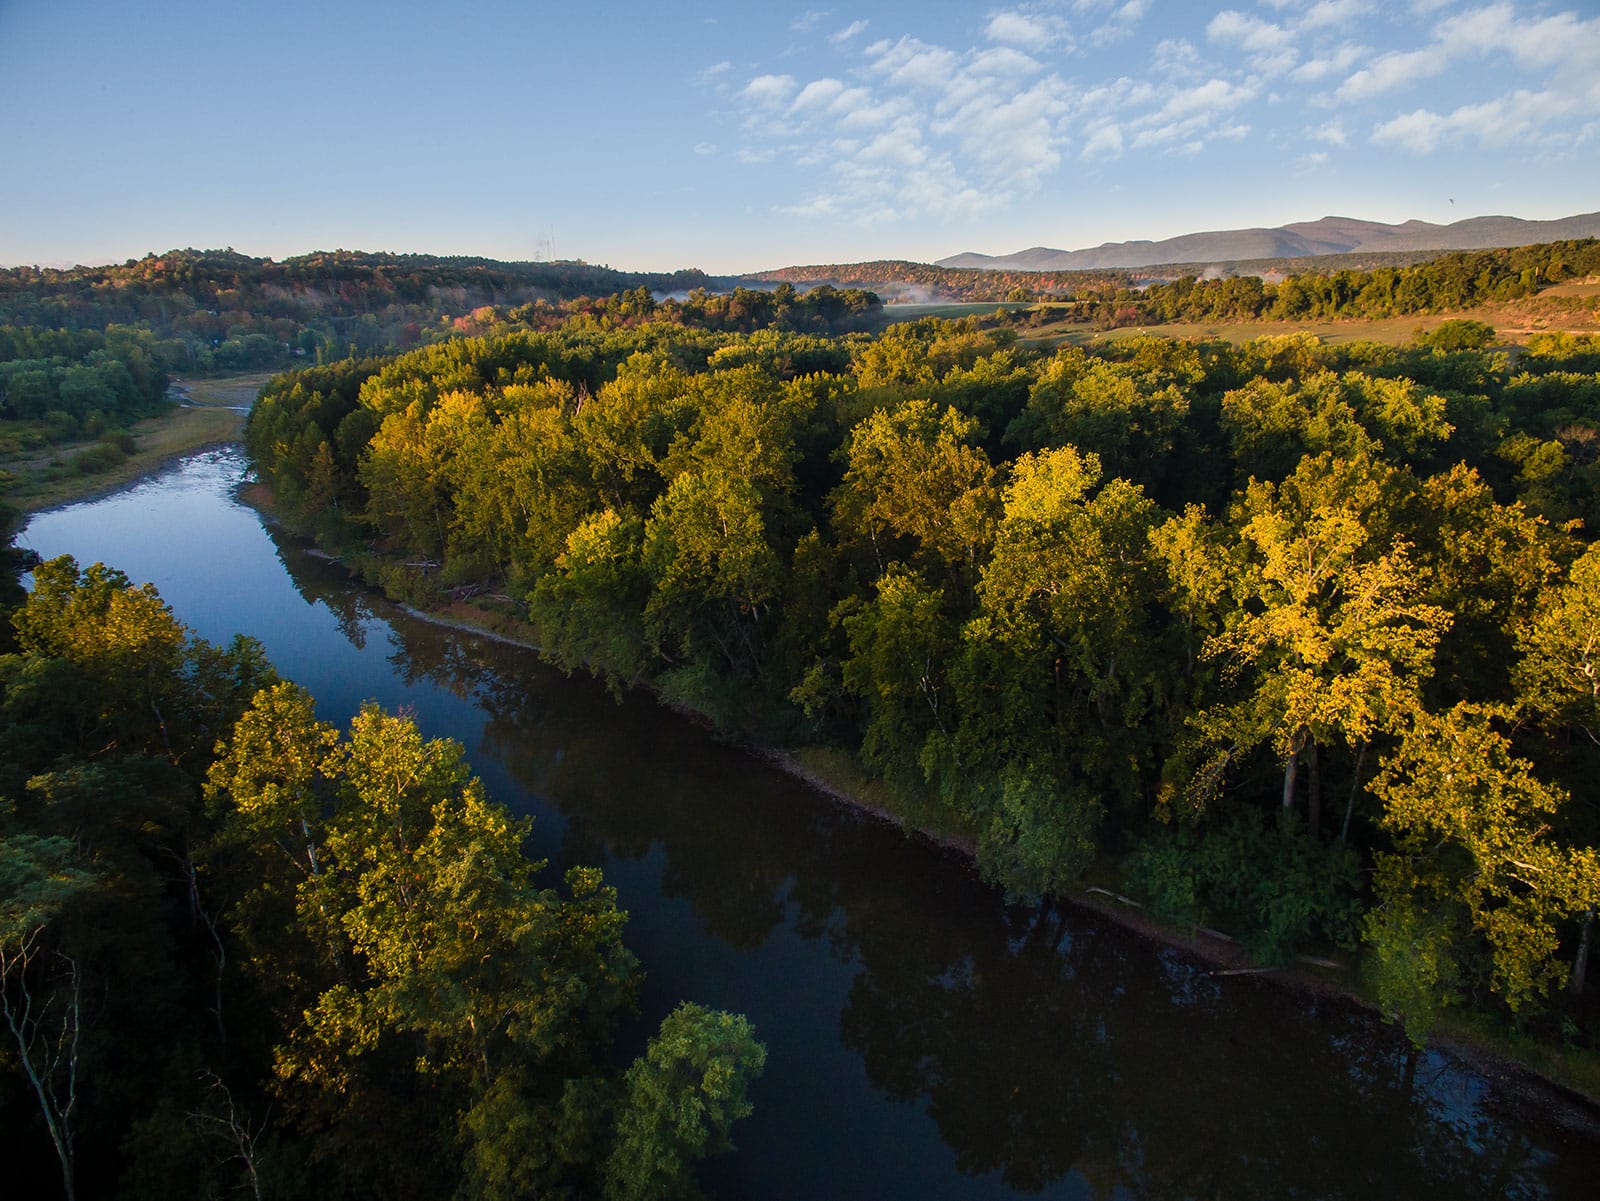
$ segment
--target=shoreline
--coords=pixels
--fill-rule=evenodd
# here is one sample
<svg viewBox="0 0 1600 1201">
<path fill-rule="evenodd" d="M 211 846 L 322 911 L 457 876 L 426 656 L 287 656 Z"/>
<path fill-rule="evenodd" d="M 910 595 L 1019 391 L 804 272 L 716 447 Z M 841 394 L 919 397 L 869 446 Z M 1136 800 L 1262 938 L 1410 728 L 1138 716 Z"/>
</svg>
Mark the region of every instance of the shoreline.
<svg viewBox="0 0 1600 1201">
<path fill-rule="evenodd" d="M 1351 977 L 1355 965 L 1305 956 L 1285 966 L 1263 966 L 1252 958 L 1230 935 L 1200 927 L 1187 931 L 1150 916 L 1138 902 L 1096 886 L 1075 893 L 1048 897 L 1041 903 L 1079 910 L 1110 923 L 1155 947 L 1175 950 L 1209 967 L 1211 977 L 1255 976 L 1268 986 L 1337 1001 L 1367 1013 L 1390 1025 L 1379 1008 L 1349 982 L 1329 978 L 1329 971 Z M 1568 1124 L 1591 1130 L 1600 1129 L 1600 1098 L 1546 1074 L 1463 1030 L 1434 1030 L 1421 1050 L 1448 1053 L 1507 1091 L 1561 1117 Z M 732 744 L 797 780 L 837 805 L 899 829 L 903 833 L 973 865 L 976 850 L 968 840 L 908 823 L 888 809 L 869 803 L 801 764 L 789 749 L 740 741 Z M 429 624 L 538 653 L 534 643 L 474 625 L 467 619 L 400 605 L 402 612 Z M 667 706 L 690 720 L 705 721 L 703 715 L 678 705 Z M 656 704 L 666 704 L 647 688 Z"/>
<path fill-rule="evenodd" d="M 121 462 L 89 475 L 66 474 L 46 480 L 38 467 L 44 461 L 37 457 L 23 461 L 28 468 L 11 483 L 4 498 L 26 517 L 98 500 L 161 474 L 190 456 L 226 446 L 242 446 L 243 425 L 251 405 L 239 402 L 258 392 L 267 375 L 257 372 L 203 379 L 171 378 L 166 396 L 169 407 L 132 425 L 136 448 Z M 93 438 L 56 446 L 52 453 L 60 466 L 68 457 L 95 445 Z"/>
<path fill-rule="evenodd" d="M 1139 902 L 1094 885 L 1069 894 L 1043 898 L 1041 906 L 1062 906 L 1088 913 L 1136 936 L 1153 947 L 1171 949 L 1210 967 L 1212 976 L 1254 976 L 1267 986 L 1337 1001 L 1393 1025 L 1355 983 L 1357 965 L 1303 956 L 1288 965 L 1268 966 L 1258 963 L 1230 935 L 1203 927 L 1179 928 L 1151 916 Z M 1600 1096 L 1550 1075 L 1469 1028 L 1440 1026 L 1430 1033 L 1420 1053 L 1433 1051 L 1453 1056 L 1512 1095 L 1533 1104 L 1577 1128 L 1600 1131 Z M 739 740 L 731 744 L 792 777 L 834 804 L 895 828 L 939 850 L 975 866 L 976 849 L 968 839 L 910 823 L 884 806 L 875 805 L 799 762 L 792 749 Z M 428 624 L 538 654 L 537 644 L 472 621 L 473 613 L 490 616 L 469 601 L 452 604 L 451 612 L 429 611 L 407 603 L 395 603 L 399 611 Z M 249 479 L 234 489 L 238 500 L 281 527 L 273 511 L 276 501 L 268 484 Z M 710 723 L 699 711 L 668 703 L 646 686 L 652 700 L 701 725 Z M 305 539 L 296 539 L 308 548 L 335 562 Z"/>
</svg>

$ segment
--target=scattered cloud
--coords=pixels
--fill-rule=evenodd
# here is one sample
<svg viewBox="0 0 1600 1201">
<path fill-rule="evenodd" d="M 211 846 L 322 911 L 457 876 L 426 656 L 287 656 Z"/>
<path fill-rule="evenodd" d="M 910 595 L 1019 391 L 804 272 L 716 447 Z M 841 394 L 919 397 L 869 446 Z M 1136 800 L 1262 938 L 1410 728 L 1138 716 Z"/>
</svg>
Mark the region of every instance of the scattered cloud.
<svg viewBox="0 0 1600 1201">
<path fill-rule="evenodd" d="M 694 153 L 699 156 L 711 156 L 717 153 L 718 147 L 715 143 L 705 142 L 699 142 L 694 147 Z"/>
<path fill-rule="evenodd" d="M 830 10 L 808 10 L 795 19 L 790 26 L 791 30 L 802 33 L 808 33 L 812 31 L 830 15 Z"/>
<path fill-rule="evenodd" d="M 712 86 L 716 84 L 733 70 L 733 63 L 725 60 L 701 70 L 694 78 L 694 82 L 701 86 Z"/>
<path fill-rule="evenodd" d="M 1129 37 L 1149 10 L 1149 0 L 1127 0 L 1112 11 L 1105 21 L 1091 32 L 1090 39 L 1097 47 Z"/>
<path fill-rule="evenodd" d="M 1346 42 L 1331 50 L 1302 62 L 1289 73 L 1294 81 L 1306 83 L 1317 83 L 1331 76 L 1344 74 L 1359 61 L 1371 53 L 1369 49 L 1356 43 Z"/>
<path fill-rule="evenodd" d="M 1106 157 L 1115 158 L 1121 155 L 1123 147 L 1123 139 L 1120 127 L 1115 124 L 1107 124 L 1095 131 L 1086 141 L 1080 153 L 1080 158 L 1091 159 Z"/>
<path fill-rule="evenodd" d="M 1344 127 L 1342 119 L 1336 117 L 1316 128 L 1307 131 L 1308 136 L 1314 140 L 1323 142 L 1330 145 L 1341 147 L 1348 145 L 1349 135 Z"/>
<path fill-rule="evenodd" d="M 1059 22 L 1048 16 L 1017 11 L 1002 11 L 992 15 L 985 29 L 985 36 L 991 41 L 1035 51 L 1043 50 L 1055 42 L 1062 31 Z"/>
<path fill-rule="evenodd" d="M 1326 28 L 1342 28 L 1373 12 L 1375 6 L 1368 0 L 1319 0 L 1307 9 L 1298 22 L 1300 30 L 1314 30 Z"/>
<path fill-rule="evenodd" d="M 1516 142 L 1533 142 L 1545 139 L 1544 127 L 1556 116 L 1569 115 L 1572 102 L 1551 92 L 1518 91 L 1477 104 L 1460 106 L 1445 116 L 1423 108 L 1396 117 L 1375 127 L 1371 140 L 1378 145 L 1394 147 L 1424 156 L 1446 145 L 1473 143 L 1486 147 L 1503 147 Z"/>
<path fill-rule="evenodd" d="M 1249 53 L 1252 69 L 1272 76 L 1283 73 L 1295 67 L 1299 57 L 1294 30 L 1236 10 L 1223 10 L 1207 24 L 1207 36 L 1210 41 L 1239 48 Z"/>
<path fill-rule="evenodd" d="M 1571 11 L 1548 15 L 1521 16 L 1516 6 L 1503 0 L 1447 15 L 1434 26 L 1432 40 L 1419 50 L 1382 53 L 1368 66 L 1349 75 L 1333 95 L 1334 102 L 1362 102 L 1407 88 L 1410 84 L 1469 66 L 1502 83 L 1502 93 L 1442 112 L 1423 106 L 1376 122 L 1370 140 L 1376 145 L 1426 156 L 1445 146 L 1577 145 L 1586 138 L 1585 129 L 1600 117 L 1600 17 L 1583 18 Z M 1520 86 L 1505 86 L 1506 73 L 1520 75 Z"/>
<path fill-rule="evenodd" d="M 755 77 L 746 85 L 741 94 L 745 98 L 761 106 L 768 107 L 782 106 L 794 92 L 797 85 L 793 76 L 765 74 Z"/>
<path fill-rule="evenodd" d="M 1150 0 L 1005 0 L 971 21 L 968 41 L 927 36 L 926 29 L 896 28 L 868 42 L 865 19 L 822 25 L 828 12 L 809 10 L 796 25 L 837 31 L 811 44 L 807 69 L 786 58 L 782 74 L 753 72 L 741 85 L 725 63 L 702 72 L 739 125 L 743 160 L 803 167 L 813 187 L 783 211 L 873 223 L 991 211 L 1040 192 L 1066 173 L 1168 155 L 1197 155 L 1228 143 L 1273 145 L 1298 170 L 1316 170 L 1373 150 L 1428 155 L 1450 145 L 1575 147 L 1600 137 L 1600 19 L 1532 7 L 1532 0 L 1458 0 L 1454 3 L 1381 6 L 1374 0 L 1234 0 L 1202 20 L 1198 37 L 1166 36 L 1148 49 L 1112 44 L 1151 14 Z M 1497 88 L 1466 94 L 1462 71 L 1477 62 Z M 1452 102 L 1425 102 L 1418 84 Z"/>
<path fill-rule="evenodd" d="M 1371 65 L 1348 76 L 1335 93 L 1335 100 L 1341 102 L 1360 102 L 1439 74 L 1449 65 L 1447 55 L 1440 46 L 1414 51 L 1394 51 L 1379 56 Z"/>
</svg>

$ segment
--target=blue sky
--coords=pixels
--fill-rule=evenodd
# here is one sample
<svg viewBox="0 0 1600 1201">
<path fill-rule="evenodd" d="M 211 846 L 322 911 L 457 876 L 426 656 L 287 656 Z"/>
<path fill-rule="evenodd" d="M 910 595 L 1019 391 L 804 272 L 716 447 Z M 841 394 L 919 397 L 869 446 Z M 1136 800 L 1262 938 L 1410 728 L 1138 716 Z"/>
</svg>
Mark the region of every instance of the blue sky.
<svg viewBox="0 0 1600 1201">
<path fill-rule="evenodd" d="M 1508 0 L 1063 0 L 1001 5 L 849 2 L 831 8 L 706 2 L 414 4 L 407 1 L 0 0 L 0 263 L 106 263 L 181 246 L 222 247 L 276 257 L 333 248 L 580 259 L 624 268 L 741 271 L 788 264 L 1059 247 L 1338 216 L 1443 221 L 1494 213 L 1544 219 L 1600 209 L 1600 3 Z"/>
</svg>

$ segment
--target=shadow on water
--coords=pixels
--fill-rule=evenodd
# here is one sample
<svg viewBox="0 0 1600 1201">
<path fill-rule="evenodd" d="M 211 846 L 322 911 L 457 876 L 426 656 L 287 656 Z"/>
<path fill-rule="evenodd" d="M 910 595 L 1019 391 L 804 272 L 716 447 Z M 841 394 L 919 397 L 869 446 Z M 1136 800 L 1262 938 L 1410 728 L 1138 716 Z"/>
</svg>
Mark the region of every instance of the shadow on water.
<svg viewBox="0 0 1600 1201">
<path fill-rule="evenodd" d="M 541 797 L 566 819 L 560 861 L 618 864 L 660 858 L 659 892 L 690 907 L 700 930 L 730 950 L 754 952 L 782 933 L 796 936 L 850 975 L 832 1035 L 858 1057 L 877 1098 L 913 1107 L 931 1118 L 957 1172 L 1017 1191 L 1160 1198 L 1405 1196 L 1495 1198 L 1593 1195 L 1595 1129 L 1565 1131 L 1508 1107 L 1482 1079 L 1440 1055 L 1417 1056 L 1397 1032 L 1351 1004 L 1250 979 L 1222 978 L 1184 957 L 1075 910 L 1010 908 L 957 858 L 840 807 L 635 695 L 620 705 L 588 681 L 559 678 L 525 654 L 403 618 L 392 621 L 395 670 L 478 702 L 487 718 L 476 753 L 500 763 L 526 794 Z M 804 1004 L 765 1020 L 801 1018 L 815 1018 Z"/>
<path fill-rule="evenodd" d="M 303 620 L 284 611 L 296 603 L 317 620 L 285 634 L 283 670 L 346 707 L 363 696 L 415 707 L 429 731 L 459 737 L 497 798 L 536 819 L 535 848 L 554 864 L 600 863 L 631 913 L 628 937 L 649 970 L 640 1036 L 681 996 L 749 1013 L 770 1050 L 767 1073 L 753 1093 L 758 1112 L 735 1131 L 741 1151 L 712 1167 L 708 1180 L 721 1195 L 778 1199 L 827 1197 L 1430 1198 L 1593 1198 L 1600 1175 L 1600 1132 L 1589 1115 L 1539 1107 L 1441 1054 L 1414 1055 L 1394 1030 L 1344 1001 L 1283 990 L 1254 977 L 1225 977 L 1077 910 L 1010 908 L 958 858 L 836 804 L 636 694 L 618 704 L 591 680 L 563 677 L 523 650 L 427 624 L 352 586 L 343 571 L 288 542 L 260 537 L 251 555 L 281 562 L 281 582 L 239 591 L 228 619 L 245 632 Z M 227 488 L 190 482 L 186 505 L 233 505 Z M 179 584 L 158 581 L 182 619 L 193 623 Z"/>
</svg>

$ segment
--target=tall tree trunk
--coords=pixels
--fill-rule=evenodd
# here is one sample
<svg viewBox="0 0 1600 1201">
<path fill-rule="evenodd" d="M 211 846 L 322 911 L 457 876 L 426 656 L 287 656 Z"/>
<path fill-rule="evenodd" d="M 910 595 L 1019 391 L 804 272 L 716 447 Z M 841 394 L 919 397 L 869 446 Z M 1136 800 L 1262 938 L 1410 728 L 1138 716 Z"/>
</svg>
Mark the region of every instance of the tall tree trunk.
<svg viewBox="0 0 1600 1201">
<path fill-rule="evenodd" d="M 67 964 L 69 988 L 63 1002 L 59 1033 L 46 1030 L 53 1007 L 49 999 L 35 997 L 27 980 L 22 978 L 31 966 L 34 932 L 23 941 L 16 1004 L 0 990 L 0 1011 L 17 1046 L 17 1060 L 34 1093 L 59 1162 L 65 1201 L 76 1201 L 75 1182 L 74 1128 L 81 1010 L 80 977 L 76 961 L 64 955 L 59 957 Z"/>
<path fill-rule="evenodd" d="M 1582 928 L 1582 933 L 1569 984 L 1569 991 L 1573 996 L 1581 995 L 1584 990 L 1591 944 L 1592 933 L 1596 910 L 1592 905 L 1586 912 Z"/>
<path fill-rule="evenodd" d="M 1368 743 L 1363 741 L 1358 751 L 1358 755 L 1353 774 L 1352 782 L 1346 809 L 1339 837 L 1339 842 L 1343 843 L 1347 841 L 1352 818 L 1354 805 L 1360 788 L 1361 771 Z"/>
<path fill-rule="evenodd" d="M 1308 738 L 1306 747 L 1308 776 L 1308 827 L 1313 837 L 1320 837 L 1322 807 L 1321 784 L 1318 745 L 1315 738 Z"/>
<path fill-rule="evenodd" d="M 1297 731 L 1291 738 L 1285 768 L 1282 795 L 1282 807 L 1286 812 L 1294 807 L 1296 781 L 1299 753 L 1303 744 L 1301 733 Z"/>
</svg>

